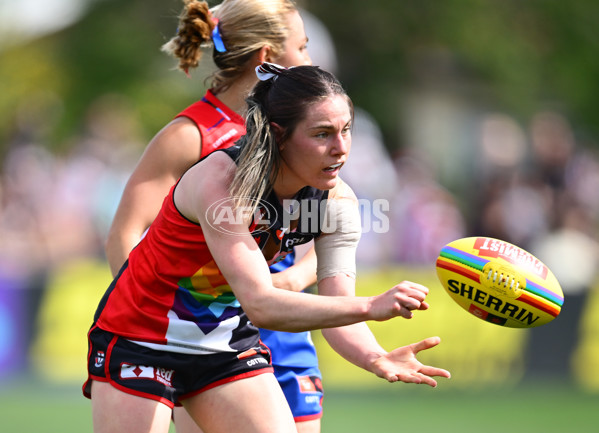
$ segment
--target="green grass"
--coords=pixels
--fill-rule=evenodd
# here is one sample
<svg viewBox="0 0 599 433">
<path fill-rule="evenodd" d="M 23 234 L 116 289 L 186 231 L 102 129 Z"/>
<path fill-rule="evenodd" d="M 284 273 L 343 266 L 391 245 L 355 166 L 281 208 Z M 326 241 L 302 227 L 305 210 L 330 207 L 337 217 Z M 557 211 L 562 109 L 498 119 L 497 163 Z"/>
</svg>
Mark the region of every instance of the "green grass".
<svg viewBox="0 0 599 433">
<path fill-rule="evenodd" d="M 16 384 L 19 380 L 12 383 L 0 383 L 0 418 L 2 426 L 2 431 L 9 433 L 49 433 L 92 432 L 90 402 L 82 396 L 80 388 L 60 386 L 49 386 L 45 384 L 25 381 L 17 388 Z"/>
<path fill-rule="evenodd" d="M 325 401 L 325 416 L 323 420 L 323 433 L 386 432 L 415 431 L 422 433 L 434 432 L 453 433 L 504 433 L 508 431 L 516 433 L 558 433 L 571 432 L 584 433 L 596 431 L 599 420 L 599 396 L 586 394 L 570 387 L 560 386 L 531 385 L 508 389 L 491 389 L 473 392 L 455 391 L 445 392 L 440 389 L 417 389 L 413 386 L 402 386 L 402 390 L 358 394 L 351 392 L 329 392 Z"/>
<path fill-rule="evenodd" d="M 420 433 L 436 432 L 451 433 L 504 433 L 508 431 L 516 433 L 556 433 L 571 432 L 584 433 L 596 431 L 599 420 L 599 395 L 586 393 L 568 385 L 552 384 L 532 384 L 509 388 L 488 389 L 466 392 L 439 388 L 433 389 L 409 385 L 389 386 L 385 384 L 380 391 L 328 390 L 325 396 L 325 416 L 322 422 L 322 433 L 366 433 L 416 431 Z M 27 380 L 24 385 L 17 387 L 16 382 L 0 383 L 0 415 L 1 431 L 9 433 L 83 433 L 92 431 L 90 401 L 82 397 L 78 386 L 52 386 Z"/>
</svg>

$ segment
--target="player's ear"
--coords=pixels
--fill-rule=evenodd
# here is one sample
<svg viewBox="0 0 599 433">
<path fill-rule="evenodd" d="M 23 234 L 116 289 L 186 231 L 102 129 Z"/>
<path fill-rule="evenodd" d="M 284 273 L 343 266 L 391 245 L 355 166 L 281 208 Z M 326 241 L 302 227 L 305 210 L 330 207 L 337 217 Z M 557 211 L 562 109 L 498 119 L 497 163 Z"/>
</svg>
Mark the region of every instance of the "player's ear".
<svg viewBox="0 0 599 433">
<path fill-rule="evenodd" d="M 260 65 L 261 64 L 265 62 L 272 62 L 273 57 L 273 53 L 271 47 L 267 45 L 265 45 L 258 51 L 257 55 L 257 59 Z"/>
<path fill-rule="evenodd" d="M 275 122 L 270 122 L 270 126 L 275 135 L 275 139 L 278 145 L 280 151 L 284 148 L 284 143 L 282 142 L 284 135 L 284 131 L 285 131 L 283 127 Z"/>
</svg>

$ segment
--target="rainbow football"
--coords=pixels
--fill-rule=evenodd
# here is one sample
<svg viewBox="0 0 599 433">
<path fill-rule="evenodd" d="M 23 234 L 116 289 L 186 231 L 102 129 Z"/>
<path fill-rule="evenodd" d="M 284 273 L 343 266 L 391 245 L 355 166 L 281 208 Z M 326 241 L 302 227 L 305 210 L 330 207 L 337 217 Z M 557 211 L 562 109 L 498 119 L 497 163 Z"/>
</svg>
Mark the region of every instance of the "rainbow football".
<svg viewBox="0 0 599 433">
<path fill-rule="evenodd" d="M 443 247 L 436 262 L 437 274 L 443 287 L 456 303 L 475 316 L 485 321 L 502 326 L 516 328 L 529 328 L 544 325 L 559 315 L 564 300 L 563 293 L 559 283 L 551 271 L 538 259 L 528 252 L 516 246 L 501 240 L 485 237 L 471 237 L 456 240 Z"/>
</svg>

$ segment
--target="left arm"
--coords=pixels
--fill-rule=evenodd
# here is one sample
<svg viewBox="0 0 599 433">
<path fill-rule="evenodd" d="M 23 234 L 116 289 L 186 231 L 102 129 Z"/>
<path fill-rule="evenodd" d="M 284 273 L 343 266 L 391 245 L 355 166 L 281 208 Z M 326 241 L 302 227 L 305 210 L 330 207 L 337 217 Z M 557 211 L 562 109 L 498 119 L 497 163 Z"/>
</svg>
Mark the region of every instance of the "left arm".
<svg viewBox="0 0 599 433">
<path fill-rule="evenodd" d="M 438 384 L 431 376 L 450 377 L 450 373 L 442 369 L 424 365 L 417 360 L 416 356 L 419 351 L 435 347 L 441 340 L 437 337 L 433 337 L 387 352 L 379 344 L 365 322 L 337 328 L 322 329 L 322 334 L 333 349 L 344 358 L 355 365 L 373 373 L 378 376 L 391 382 L 401 381 L 408 383 L 426 384 L 434 387 Z M 355 292 L 353 279 L 344 275 L 339 275 L 322 280 L 319 284 L 319 294 L 331 296 L 350 296 Z M 415 283 L 405 281 L 396 286 L 402 294 L 399 302 L 404 309 L 411 302 L 409 298 L 422 300 L 420 310 L 428 309 L 428 304 L 423 301 L 428 292 L 427 288 Z"/>
<path fill-rule="evenodd" d="M 323 335 L 331 347 L 348 361 L 391 382 L 400 381 L 411 383 L 422 383 L 435 387 L 438 383 L 430 376 L 450 377 L 450 373 L 445 370 L 423 365 L 416 358 L 417 352 L 436 346 L 441 340 L 437 337 L 432 337 L 410 345 L 398 348 L 389 353 L 381 347 L 365 322 L 361 322 L 347 326 L 322 330 Z M 338 188 L 333 195 L 334 206 L 327 208 L 329 223 L 334 219 L 337 230 L 333 233 L 321 235 L 316 241 L 316 252 L 319 258 L 318 267 L 318 290 L 320 295 L 329 296 L 355 296 L 355 254 L 361 230 L 355 195 L 347 185 L 341 184 L 340 192 Z M 430 306 L 424 301 L 429 289 L 417 283 L 405 281 L 392 288 L 398 291 L 397 302 L 402 316 L 409 319 L 413 317 L 412 310 L 426 310 Z"/>
</svg>

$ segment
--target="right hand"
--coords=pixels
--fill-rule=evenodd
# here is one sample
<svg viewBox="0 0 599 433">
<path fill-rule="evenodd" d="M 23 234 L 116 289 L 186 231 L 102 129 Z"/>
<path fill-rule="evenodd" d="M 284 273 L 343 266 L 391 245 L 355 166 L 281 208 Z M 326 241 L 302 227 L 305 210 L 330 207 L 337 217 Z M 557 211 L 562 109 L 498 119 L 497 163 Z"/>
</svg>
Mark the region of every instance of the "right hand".
<svg viewBox="0 0 599 433">
<path fill-rule="evenodd" d="M 372 320 L 381 321 L 387 320 L 394 317 L 399 316 L 409 319 L 413 317 L 413 310 L 425 310 L 429 308 L 429 304 L 424 301 L 429 291 L 428 287 L 409 281 L 403 281 L 386 292 L 372 298 L 370 306 L 370 312 Z"/>
<path fill-rule="evenodd" d="M 374 360 L 368 369 L 378 376 L 392 382 L 401 381 L 407 383 L 425 384 L 433 387 L 437 387 L 437 383 L 433 376 L 451 378 L 449 371 L 439 368 L 424 365 L 417 360 L 416 356 L 420 351 L 427 350 L 434 347 L 440 343 L 440 337 L 432 337 L 413 344 L 398 348 Z"/>
</svg>

